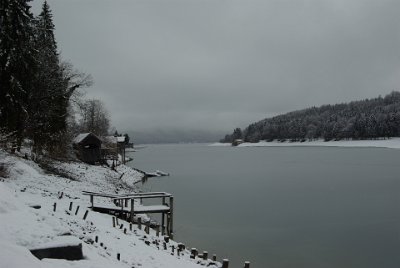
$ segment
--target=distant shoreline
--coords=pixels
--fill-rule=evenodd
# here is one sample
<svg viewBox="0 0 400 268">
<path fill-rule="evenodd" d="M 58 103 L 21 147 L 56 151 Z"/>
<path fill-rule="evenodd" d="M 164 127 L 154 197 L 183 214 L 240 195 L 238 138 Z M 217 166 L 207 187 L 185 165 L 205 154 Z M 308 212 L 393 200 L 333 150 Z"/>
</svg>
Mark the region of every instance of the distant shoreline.
<svg viewBox="0 0 400 268">
<path fill-rule="evenodd" d="M 400 138 L 396 137 L 396 138 L 385 139 L 371 140 L 350 140 L 330 141 L 326 142 L 322 140 L 309 141 L 301 142 L 291 142 L 287 141 L 285 142 L 273 141 L 271 142 L 261 141 L 257 143 L 242 143 L 236 147 L 353 147 L 360 148 L 364 147 L 366 148 L 370 147 L 375 148 L 383 148 L 400 149 Z M 213 143 L 215 144 L 210 144 L 210 146 L 230 146 L 230 143 Z"/>
</svg>

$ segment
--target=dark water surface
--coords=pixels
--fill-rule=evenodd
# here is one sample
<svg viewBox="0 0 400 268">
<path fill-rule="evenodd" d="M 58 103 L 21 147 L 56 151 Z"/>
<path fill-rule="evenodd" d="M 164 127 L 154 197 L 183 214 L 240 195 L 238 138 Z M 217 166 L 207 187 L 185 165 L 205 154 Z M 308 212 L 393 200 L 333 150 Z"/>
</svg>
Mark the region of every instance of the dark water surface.
<svg viewBox="0 0 400 268">
<path fill-rule="evenodd" d="M 142 186 L 146 190 L 171 192 L 175 198 L 175 240 L 184 242 L 189 246 L 217 254 L 218 258 L 230 258 L 232 268 L 242 267 L 245 260 L 251 261 L 251 267 L 273 268 L 277 267 L 310 268 L 336 267 L 400 268 L 400 150 L 373 148 L 282 147 L 258 148 L 213 147 L 204 145 L 150 145 L 133 153 L 135 159 L 130 165 L 146 171 L 162 170 L 171 173 L 171 177 L 151 178 Z"/>
</svg>

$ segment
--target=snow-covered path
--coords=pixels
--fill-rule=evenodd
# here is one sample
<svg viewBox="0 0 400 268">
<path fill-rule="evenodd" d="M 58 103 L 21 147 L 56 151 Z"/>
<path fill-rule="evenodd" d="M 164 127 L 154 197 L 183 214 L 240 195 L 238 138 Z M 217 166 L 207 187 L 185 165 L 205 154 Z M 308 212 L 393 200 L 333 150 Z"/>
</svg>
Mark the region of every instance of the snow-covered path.
<svg viewBox="0 0 400 268">
<path fill-rule="evenodd" d="M 90 211 L 87 218 L 83 220 L 84 213 L 88 210 L 89 202 L 89 197 L 81 195 L 83 190 L 114 193 L 121 193 L 131 191 L 130 185 L 141 178 L 140 174 L 127 167 L 119 167 L 118 173 L 102 167 L 88 165 L 80 163 L 56 163 L 56 166 L 74 180 L 58 176 L 47 174 L 33 162 L 9 155 L 0 150 L 0 163 L 4 163 L 8 167 L 7 178 L 0 177 L 0 248 L 0 267 L 134 267 L 185 267 L 189 268 L 200 267 L 199 262 L 216 268 L 220 263 L 213 265 L 211 261 L 204 261 L 198 258 L 194 260 L 189 257 L 190 253 L 186 250 L 177 257 L 176 248 L 172 254 L 173 247 L 177 248 L 177 243 L 171 240 L 167 245 L 167 251 L 162 246 L 163 237 L 157 237 L 153 231 L 148 235 L 134 225 L 132 231 L 129 230 L 129 223 L 119 220 L 122 228 L 112 228 L 112 216 Z M 79 238 L 83 245 L 84 260 L 78 261 L 71 261 L 51 259 L 38 260 L 27 250 L 54 241 L 62 241 L 68 236 Z M 70 202 L 73 202 L 73 209 L 69 211 Z M 53 203 L 56 203 L 56 212 L 53 211 Z M 120 261 L 116 260 L 118 252 L 121 257 Z M 39 210 L 31 206 L 40 206 Z M 99 241 L 94 242 L 96 235 Z M 64 196 L 59 198 L 62 191 Z M 77 206 L 80 207 L 76 215 Z M 127 228 L 126 235 L 123 231 Z"/>
</svg>

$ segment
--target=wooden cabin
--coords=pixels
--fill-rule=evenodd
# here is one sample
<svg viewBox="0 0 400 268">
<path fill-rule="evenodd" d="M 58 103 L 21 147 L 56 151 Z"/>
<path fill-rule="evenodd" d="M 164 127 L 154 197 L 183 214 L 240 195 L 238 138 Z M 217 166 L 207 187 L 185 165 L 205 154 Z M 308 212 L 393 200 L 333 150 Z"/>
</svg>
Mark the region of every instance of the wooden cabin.
<svg viewBox="0 0 400 268">
<path fill-rule="evenodd" d="M 75 137 L 73 141 L 73 147 L 77 158 L 86 163 L 91 164 L 95 164 L 95 163 L 100 161 L 101 159 L 101 152 L 100 150 L 102 142 L 97 136 L 92 133 L 83 133 Z"/>
<path fill-rule="evenodd" d="M 100 138 L 102 141 L 101 149 L 102 159 L 105 160 L 110 160 L 117 161 L 118 159 L 118 153 L 117 138 L 113 136 L 101 136 Z"/>
<path fill-rule="evenodd" d="M 118 150 L 122 158 L 122 163 L 125 164 L 126 162 L 126 143 L 125 136 L 118 136 L 117 139 L 117 144 Z"/>
</svg>

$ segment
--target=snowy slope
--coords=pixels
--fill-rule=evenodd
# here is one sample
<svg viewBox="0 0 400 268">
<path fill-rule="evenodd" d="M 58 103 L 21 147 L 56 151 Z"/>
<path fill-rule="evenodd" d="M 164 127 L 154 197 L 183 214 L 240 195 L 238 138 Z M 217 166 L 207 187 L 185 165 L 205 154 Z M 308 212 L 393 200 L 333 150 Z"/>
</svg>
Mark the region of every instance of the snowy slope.
<svg viewBox="0 0 400 268">
<path fill-rule="evenodd" d="M 87 218 L 83 220 L 84 213 L 88 210 L 89 202 L 89 197 L 81 194 L 83 190 L 112 193 L 120 193 L 133 191 L 126 182 L 132 183 L 141 179 L 141 174 L 126 167 L 118 167 L 118 173 L 102 167 L 85 165 L 81 163 L 54 163 L 58 168 L 75 180 L 45 173 L 36 163 L 0 152 L 0 162 L 8 167 L 8 176 L 4 178 L 0 177 L 0 267 L 94 267 L 170 267 L 183 268 L 200 267 L 199 262 L 214 267 L 220 266 L 219 262 L 214 265 L 211 261 L 203 261 L 198 258 L 194 260 L 189 258 L 189 251 L 185 251 L 179 256 L 172 254 L 172 247 L 177 247 L 177 243 L 171 240 L 167 245 L 167 250 L 163 250 L 163 237 L 157 237 L 153 231 L 148 235 L 134 226 L 130 232 L 128 222 L 118 221 L 125 226 L 121 229 L 112 227 L 112 216 L 90 211 Z M 37 248 L 49 243 L 62 243 L 67 236 L 73 236 L 82 241 L 85 260 L 71 261 L 51 259 L 44 259 L 40 262 L 27 249 Z M 122 174 L 127 178 L 125 182 L 119 180 Z M 69 211 L 69 203 L 73 201 L 73 209 Z M 53 211 L 53 203 L 56 203 L 56 212 Z M 120 261 L 116 260 L 118 252 L 121 257 Z M 94 242 L 96 235 L 99 239 L 98 243 Z M 31 206 L 40 206 L 39 210 Z M 76 214 L 77 206 L 81 207 Z M 127 234 L 123 232 L 127 227 Z"/>
</svg>

